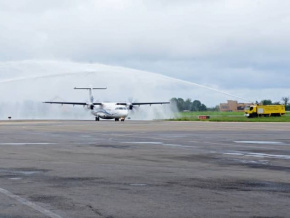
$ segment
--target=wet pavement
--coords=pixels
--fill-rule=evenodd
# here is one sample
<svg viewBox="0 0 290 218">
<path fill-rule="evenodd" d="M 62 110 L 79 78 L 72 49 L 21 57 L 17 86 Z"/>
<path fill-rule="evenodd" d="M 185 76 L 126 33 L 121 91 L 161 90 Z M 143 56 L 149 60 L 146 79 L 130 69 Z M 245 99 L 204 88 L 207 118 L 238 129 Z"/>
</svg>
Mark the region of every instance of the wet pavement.
<svg viewBox="0 0 290 218">
<path fill-rule="evenodd" d="M 128 121 L 124 122 L 104 121 L 99 122 L 89 121 L 0 121 L 0 217 L 14 218 L 19 217 L 50 217 L 54 218 L 93 217 L 113 218 L 122 217 L 263 217 L 289 217 L 290 207 L 290 123 L 225 123 L 146 121 Z"/>
</svg>

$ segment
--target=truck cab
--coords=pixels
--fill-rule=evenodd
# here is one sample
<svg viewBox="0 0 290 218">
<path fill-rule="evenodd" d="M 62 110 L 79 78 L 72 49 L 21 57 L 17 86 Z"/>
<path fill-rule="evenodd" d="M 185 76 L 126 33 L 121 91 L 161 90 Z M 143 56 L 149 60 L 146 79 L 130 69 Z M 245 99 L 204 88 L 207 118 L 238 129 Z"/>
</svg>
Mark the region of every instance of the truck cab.
<svg viewBox="0 0 290 218">
<path fill-rule="evenodd" d="M 257 105 L 249 105 L 251 106 L 246 106 L 244 110 L 245 114 L 243 115 L 249 118 L 253 117 L 257 117 Z"/>
</svg>

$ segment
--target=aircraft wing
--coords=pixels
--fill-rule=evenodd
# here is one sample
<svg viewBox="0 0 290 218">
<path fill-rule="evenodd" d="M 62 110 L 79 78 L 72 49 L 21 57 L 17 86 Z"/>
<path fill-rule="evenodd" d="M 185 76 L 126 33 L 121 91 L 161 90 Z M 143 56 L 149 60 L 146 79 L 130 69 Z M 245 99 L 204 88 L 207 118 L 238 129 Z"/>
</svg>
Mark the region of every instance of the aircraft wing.
<svg viewBox="0 0 290 218">
<path fill-rule="evenodd" d="M 160 105 L 165 104 L 170 104 L 170 102 L 142 102 L 138 103 L 132 103 L 132 105 L 147 105 L 158 104 L 162 104 Z"/>
<path fill-rule="evenodd" d="M 47 101 L 49 102 L 44 102 L 42 103 L 57 104 L 61 104 L 64 105 L 62 104 L 77 105 L 89 105 L 89 103 L 83 102 L 53 102 Z M 102 103 L 93 103 L 93 105 L 102 105 Z"/>
<path fill-rule="evenodd" d="M 118 105 L 134 105 L 132 106 L 137 105 L 141 106 L 139 105 L 145 105 L 160 104 L 170 104 L 170 102 L 139 102 L 137 103 L 115 103 Z"/>
</svg>

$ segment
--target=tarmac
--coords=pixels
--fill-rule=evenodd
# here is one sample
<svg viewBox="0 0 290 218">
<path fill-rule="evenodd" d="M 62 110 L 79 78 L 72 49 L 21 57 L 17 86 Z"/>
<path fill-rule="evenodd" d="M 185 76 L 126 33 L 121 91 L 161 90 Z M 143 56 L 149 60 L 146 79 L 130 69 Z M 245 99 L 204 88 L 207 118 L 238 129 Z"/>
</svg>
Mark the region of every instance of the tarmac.
<svg viewBox="0 0 290 218">
<path fill-rule="evenodd" d="M 0 218 L 14 218 L 18 217 L 31 218 L 75 218 L 98 217 L 102 218 L 157 217 L 177 218 L 193 217 L 289 217 L 290 209 L 290 123 L 224 123 L 202 122 L 144 121 L 127 121 L 123 122 L 107 121 L 83 121 L 39 120 L 11 121 L 0 121 Z"/>
</svg>

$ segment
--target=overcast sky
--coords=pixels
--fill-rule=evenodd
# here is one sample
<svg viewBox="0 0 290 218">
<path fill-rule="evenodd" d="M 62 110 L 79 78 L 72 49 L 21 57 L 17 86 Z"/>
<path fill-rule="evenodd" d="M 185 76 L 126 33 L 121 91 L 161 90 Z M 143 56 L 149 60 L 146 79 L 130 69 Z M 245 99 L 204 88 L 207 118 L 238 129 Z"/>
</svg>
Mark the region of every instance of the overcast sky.
<svg viewBox="0 0 290 218">
<path fill-rule="evenodd" d="M 241 94 L 242 90 L 253 90 L 252 96 L 258 90 L 266 98 L 272 98 L 276 96 L 275 100 L 280 100 L 284 96 L 290 96 L 289 88 L 290 80 L 289 72 L 290 62 L 290 0 L 284 0 L 143 0 L 16 0 L 0 0 L 0 61 L 41 60 L 68 60 L 78 62 L 101 63 L 129 67 L 163 74 L 169 76 L 215 87 L 235 93 Z M 5 72 L 0 72 L 0 78 Z"/>
</svg>

